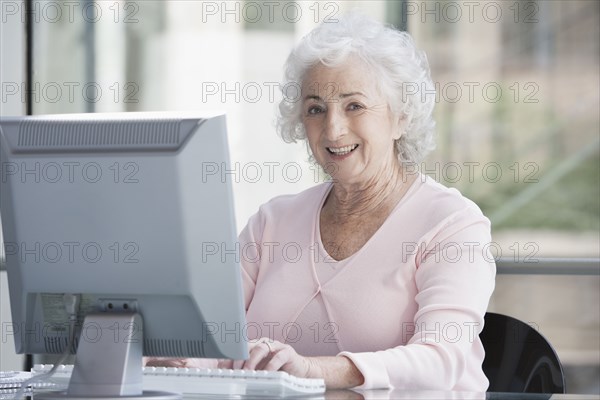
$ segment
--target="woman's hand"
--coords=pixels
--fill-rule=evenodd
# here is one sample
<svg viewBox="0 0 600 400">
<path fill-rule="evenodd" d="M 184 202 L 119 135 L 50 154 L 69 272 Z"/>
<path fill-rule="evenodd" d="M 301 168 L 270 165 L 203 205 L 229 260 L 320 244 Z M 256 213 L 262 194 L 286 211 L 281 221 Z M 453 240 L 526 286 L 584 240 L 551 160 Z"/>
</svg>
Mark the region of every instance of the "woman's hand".
<svg viewBox="0 0 600 400">
<path fill-rule="evenodd" d="M 328 389 L 342 389 L 354 387 L 365 383 L 362 374 L 350 359 L 344 356 L 316 357 L 302 357 L 289 345 L 266 338 L 262 338 L 256 341 L 249 342 L 249 356 L 248 360 L 208 359 L 144 358 L 146 366 L 212 368 L 243 369 L 253 370 L 284 371 L 299 378 L 323 378 Z"/>
<path fill-rule="evenodd" d="M 183 358 L 175 358 L 153 357 L 144 357 L 143 364 L 144 366 L 153 367 L 171 367 L 182 368 L 187 367 L 187 359 Z"/>
<path fill-rule="evenodd" d="M 276 371 L 280 370 L 301 378 L 321 378 L 320 369 L 312 359 L 301 356 L 289 345 L 267 338 L 262 338 L 257 341 L 249 342 L 249 358 L 245 360 L 230 362 L 223 362 L 219 363 L 219 367 L 238 369 L 242 369 Z"/>
<path fill-rule="evenodd" d="M 192 368 L 216 368 L 219 360 L 215 359 L 184 358 L 175 358 L 153 357 L 144 357 L 143 362 L 144 365 L 150 367 L 161 367 Z"/>
</svg>

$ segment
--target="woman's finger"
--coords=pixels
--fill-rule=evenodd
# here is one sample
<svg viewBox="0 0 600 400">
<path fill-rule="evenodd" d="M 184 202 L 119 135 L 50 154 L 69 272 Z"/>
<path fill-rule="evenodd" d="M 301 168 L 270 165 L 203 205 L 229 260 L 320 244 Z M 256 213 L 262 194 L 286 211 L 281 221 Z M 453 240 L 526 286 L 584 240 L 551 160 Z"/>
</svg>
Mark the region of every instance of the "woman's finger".
<svg viewBox="0 0 600 400">
<path fill-rule="evenodd" d="M 226 369 L 234 369 L 234 360 L 226 359 L 219 359 L 217 364 L 217 368 Z"/>
<path fill-rule="evenodd" d="M 264 365 L 262 369 L 269 371 L 277 371 L 281 369 L 284 365 L 292 361 L 290 357 L 291 353 L 288 348 L 283 348 L 273 354 L 269 361 Z"/>
<path fill-rule="evenodd" d="M 145 365 L 151 367 L 171 367 L 182 368 L 187 366 L 187 363 L 186 359 L 168 358 L 149 358 Z"/>
<path fill-rule="evenodd" d="M 245 369 L 249 369 L 253 370 L 258 368 L 257 367 L 261 361 L 270 356 L 271 351 L 272 347 L 270 347 L 264 342 L 261 341 L 254 344 L 250 350 L 248 360 L 245 361 L 242 368 Z"/>
<path fill-rule="evenodd" d="M 309 377 L 310 371 L 310 361 L 306 358 L 301 356 L 290 346 L 286 346 L 278 351 L 264 367 L 265 370 L 274 371 L 281 370 L 295 376 L 304 378 Z"/>
</svg>

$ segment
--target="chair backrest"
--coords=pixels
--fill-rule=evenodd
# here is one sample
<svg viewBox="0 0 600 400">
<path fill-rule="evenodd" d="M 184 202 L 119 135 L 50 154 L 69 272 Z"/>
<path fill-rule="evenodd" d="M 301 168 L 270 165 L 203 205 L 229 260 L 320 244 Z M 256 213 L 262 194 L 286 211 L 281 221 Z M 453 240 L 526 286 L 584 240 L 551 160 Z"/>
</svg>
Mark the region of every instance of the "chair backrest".
<svg viewBox="0 0 600 400">
<path fill-rule="evenodd" d="M 486 354 L 483 364 L 483 370 L 490 383 L 489 392 L 518 392 L 541 393 L 565 393 L 565 382 L 563 368 L 557 355 L 549 342 L 533 327 L 517 319 L 505 315 L 487 312 L 485 316 L 485 323 L 484 328 L 480 335 Z"/>
</svg>

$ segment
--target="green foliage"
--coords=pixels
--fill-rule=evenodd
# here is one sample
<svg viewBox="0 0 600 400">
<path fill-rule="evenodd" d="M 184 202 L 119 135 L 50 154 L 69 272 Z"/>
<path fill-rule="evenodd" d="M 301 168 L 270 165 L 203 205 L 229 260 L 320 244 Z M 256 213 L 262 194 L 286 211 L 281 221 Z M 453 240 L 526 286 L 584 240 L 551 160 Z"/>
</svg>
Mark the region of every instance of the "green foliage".
<svg viewBox="0 0 600 400">
<path fill-rule="evenodd" d="M 596 154 L 585 161 L 568 174 L 563 177 L 554 185 L 543 192 L 532 201 L 520 208 L 513 214 L 505 220 L 494 226 L 495 229 L 515 228 L 520 229 L 550 229 L 576 231 L 600 230 L 600 155 Z M 474 194 L 471 198 L 482 208 L 484 214 L 489 215 L 526 187 L 527 183 L 512 184 L 499 187 L 492 193 L 478 196 Z"/>
</svg>

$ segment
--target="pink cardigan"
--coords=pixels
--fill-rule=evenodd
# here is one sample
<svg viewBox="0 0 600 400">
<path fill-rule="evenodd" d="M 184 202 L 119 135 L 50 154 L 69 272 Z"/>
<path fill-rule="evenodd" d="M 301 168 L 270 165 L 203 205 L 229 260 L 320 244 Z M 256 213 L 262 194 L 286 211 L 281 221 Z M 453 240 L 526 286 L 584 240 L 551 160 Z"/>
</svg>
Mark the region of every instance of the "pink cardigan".
<svg viewBox="0 0 600 400">
<path fill-rule="evenodd" d="M 319 225 L 320 209 L 333 184 L 324 183 L 296 195 L 278 196 L 259 208 L 240 235 L 241 255 L 248 325 L 246 331 L 249 339 L 268 337 L 291 344 L 300 355 L 343 355 L 349 357 L 363 374 L 366 382 L 359 388 L 439 389 L 484 392 L 489 384 L 481 368 L 484 351 L 478 336 L 483 326 L 483 318 L 494 287 L 495 263 L 489 252 L 490 224 L 476 205 L 454 189 L 448 188 L 421 174 L 378 231 L 357 253 L 341 261 L 331 259 L 322 246 Z"/>
</svg>

